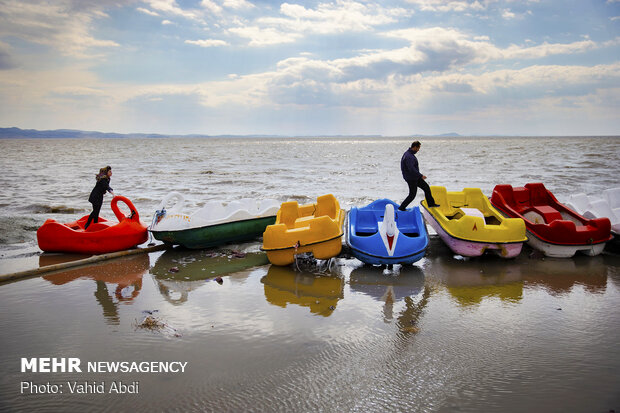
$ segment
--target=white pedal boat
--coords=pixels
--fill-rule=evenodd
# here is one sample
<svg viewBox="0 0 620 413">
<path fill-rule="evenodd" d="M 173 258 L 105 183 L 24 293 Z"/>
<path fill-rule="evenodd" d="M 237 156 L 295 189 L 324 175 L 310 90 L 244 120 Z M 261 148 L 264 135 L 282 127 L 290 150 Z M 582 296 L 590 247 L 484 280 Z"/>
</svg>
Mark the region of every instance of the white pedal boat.
<svg viewBox="0 0 620 413">
<path fill-rule="evenodd" d="M 572 194 L 564 204 L 574 210 L 586 218 L 591 219 L 605 217 L 609 219 L 611 223 L 611 232 L 614 238 L 608 245 L 611 250 L 620 250 L 620 187 L 608 189 L 603 191 L 601 197 L 589 196 L 584 193 Z"/>
<path fill-rule="evenodd" d="M 153 222 L 149 229 L 156 239 L 172 245 L 181 245 L 187 248 L 196 249 L 212 247 L 227 243 L 247 241 L 261 236 L 267 226 L 275 223 L 276 215 L 280 205 L 279 201 L 272 199 L 257 200 L 246 198 L 225 203 L 220 201 L 210 201 L 193 213 L 188 213 L 183 209 L 185 200 L 184 196 L 177 192 L 171 192 L 161 202 L 153 218 Z M 170 208 L 166 209 L 167 204 L 174 200 L 176 201 Z"/>
</svg>

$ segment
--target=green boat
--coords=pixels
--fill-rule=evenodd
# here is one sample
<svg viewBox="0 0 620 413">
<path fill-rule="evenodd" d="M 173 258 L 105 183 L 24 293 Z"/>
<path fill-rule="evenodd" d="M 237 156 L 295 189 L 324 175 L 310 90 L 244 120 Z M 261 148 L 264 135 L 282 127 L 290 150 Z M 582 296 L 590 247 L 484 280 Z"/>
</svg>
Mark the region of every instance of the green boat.
<svg viewBox="0 0 620 413">
<path fill-rule="evenodd" d="M 246 199 L 237 200 L 225 203 L 218 201 L 209 201 L 203 207 L 191 214 L 183 212 L 184 198 L 179 192 L 172 192 L 163 199 L 154 215 L 152 224 L 149 229 L 155 239 L 171 245 L 180 245 L 187 248 L 194 249 L 207 248 L 234 242 L 248 241 L 261 236 L 267 226 L 275 223 L 276 217 L 280 204 L 277 200 L 269 199 L 264 200 Z M 170 208 L 166 209 L 167 204 L 175 199 L 175 203 Z"/>
</svg>

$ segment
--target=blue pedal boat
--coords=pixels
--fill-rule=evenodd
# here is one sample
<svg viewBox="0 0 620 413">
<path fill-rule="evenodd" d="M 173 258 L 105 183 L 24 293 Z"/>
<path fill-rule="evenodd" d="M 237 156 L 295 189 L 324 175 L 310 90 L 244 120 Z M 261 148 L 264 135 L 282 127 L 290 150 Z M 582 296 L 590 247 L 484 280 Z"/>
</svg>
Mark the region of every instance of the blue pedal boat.
<svg viewBox="0 0 620 413">
<path fill-rule="evenodd" d="M 405 211 L 396 211 L 399 205 L 388 199 L 379 199 L 362 208 L 352 207 L 347 216 L 347 224 L 346 243 L 355 257 L 368 264 L 379 265 L 404 264 L 411 264 L 423 258 L 429 243 L 429 237 L 419 207 L 411 208 Z"/>
</svg>

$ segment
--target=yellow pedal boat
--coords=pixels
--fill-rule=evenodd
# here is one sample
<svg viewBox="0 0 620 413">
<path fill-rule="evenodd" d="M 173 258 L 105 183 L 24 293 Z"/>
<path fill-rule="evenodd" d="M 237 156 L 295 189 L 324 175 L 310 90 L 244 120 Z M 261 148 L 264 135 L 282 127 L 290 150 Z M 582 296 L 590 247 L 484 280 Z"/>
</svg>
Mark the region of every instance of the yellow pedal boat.
<svg viewBox="0 0 620 413">
<path fill-rule="evenodd" d="M 422 200 L 423 214 L 427 222 L 433 227 L 440 237 L 456 254 L 469 257 L 480 256 L 487 250 L 493 250 L 506 259 L 517 256 L 521 251 L 523 242 L 527 241 L 525 224 L 523 220 L 518 218 L 506 218 L 492 206 L 488 198 L 484 196 L 480 188 L 465 188 L 460 192 L 447 192 L 446 187 L 436 186 L 431 186 L 432 195 L 439 207 L 429 208 L 426 200 Z"/>
<path fill-rule="evenodd" d="M 288 265 L 294 262 L 296 254 L 310 252 L 318 259 L 328 259 L 338 255 L 342 248 L 343 224 L 346 212 L 341 209 L 338 200 L 331 194 L 317 197 L 317 202 L 313 204 L 300 205 L 295 201 L 283 202 L 277 214 L 275 224 L 267 226 L 263 236 L 263 243 L 262 250 L 266 252 L 270 262 L 275 265 Z"/>
</svg>

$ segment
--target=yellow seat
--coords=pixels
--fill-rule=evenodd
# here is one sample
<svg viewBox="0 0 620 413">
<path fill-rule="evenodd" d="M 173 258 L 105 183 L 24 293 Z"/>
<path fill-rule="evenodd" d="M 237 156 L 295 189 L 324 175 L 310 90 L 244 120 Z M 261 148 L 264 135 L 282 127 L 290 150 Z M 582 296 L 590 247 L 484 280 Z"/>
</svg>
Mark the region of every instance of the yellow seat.
<svg viewBox="0 0 620 413">
<path fill-rule="evenodd" d="M 316 210 L 313 216 L 318 217 L 325 215 L 333 219 L 335 219 L 340 210 L 339 204 L 335 197 L 331 193 L 326 195 L 321 196 L 317 197 Z"/>
<path fill-rule="evenodd" d="M 291 202 L 286 202 L 282 203 L 280 209 L 277 214 L 278 219 L 279 217 L 279 222 L 285 225 L 289 228 L 295 228 L 295 223 L 299 215 L 298 203 L 294 201 L 289 201 Z"/>
<path fill-rule="evenodd" d="M 524 220 L 517 218 L 506 218 L 492 206 L 488 198 L 484 196 L 480 188 L 465 188 L 459 192 L 448 192 L 445 187 L 437 186 L 430 186 L 433 197 L 440 207 L 428 208 L 427 202 L 423 199 L 422 204 L 426 209 L 446 232 L 453 237 L 464 240 L 479 242 L 507 243 L 522 242 L 527 240 Z M 476 216 L 467 213 L 467 209 L 476 209 L 481 213 Z"/>
<path fill-rule="evenodd" d="M 343 226 L 345 211 L 341 210 L 338 202 L 332 194 L 319 196 L 315 204 L 298 205 L 297 202 L 284 202 L 276 215 L 276 223 L 267 227 L 263 235 L 263 244 L 262 249 L 267 252 L 268 258 L 273 265 L 288 265 L 294 262 L 296 254 L 312 252 L 316 259 L 328 259 L 339 254 L 342 247 Z"/>
</svg>

